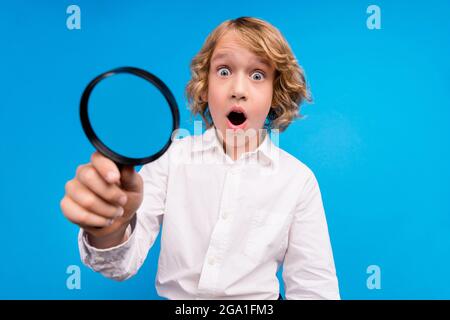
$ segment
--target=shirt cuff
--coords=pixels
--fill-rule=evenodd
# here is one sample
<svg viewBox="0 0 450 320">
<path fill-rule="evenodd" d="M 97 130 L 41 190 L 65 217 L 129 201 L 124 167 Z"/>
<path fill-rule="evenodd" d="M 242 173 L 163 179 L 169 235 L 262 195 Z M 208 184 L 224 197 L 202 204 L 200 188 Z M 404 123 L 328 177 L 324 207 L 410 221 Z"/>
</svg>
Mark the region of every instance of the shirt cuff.
<svg viewBox="0 0 450 320">
<path fill-rule="evenodd" d="M 78 238 L 80 255 L 83 262 L 95 270 L 106 264 L 120 264 L 127 259 L 125 259 L 133 245 L 135 238 L 136 215 L 125 230 L 127 238 L 123 243 L 113 247 L 102 249 L 92 246 L 89 242 L 86 232 L 82 229 L 80 229 L 79 236 Z"/>
</svg>

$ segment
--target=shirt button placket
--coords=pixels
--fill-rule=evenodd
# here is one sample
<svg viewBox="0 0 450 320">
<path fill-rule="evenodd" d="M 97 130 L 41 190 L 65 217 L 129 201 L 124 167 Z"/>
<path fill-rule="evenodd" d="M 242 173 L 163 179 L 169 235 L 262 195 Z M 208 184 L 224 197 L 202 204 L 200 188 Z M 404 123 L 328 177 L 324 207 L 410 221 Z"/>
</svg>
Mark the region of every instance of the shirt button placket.
<svg viewBox="0 0 450 320">
<path fill-rule="evenodd" d="M 219 269 L 220 262 L 226 251 L 230 240 L 230 236 L 229 232 L 232 219 L 230 219 L 237 205 L 237 198 L 239 191 L 239 182 L 240 180 L 238 168 L 230 168 L 226 174 L 225 179 L 223 192 L 220 207 L 220 218 L 217 222 L 211 236 L 211 239 L 199 283 L 199 289 L 211 292 L 216 291 L 217 281 L 219 275 L 220 267 Z"/>
</svg>

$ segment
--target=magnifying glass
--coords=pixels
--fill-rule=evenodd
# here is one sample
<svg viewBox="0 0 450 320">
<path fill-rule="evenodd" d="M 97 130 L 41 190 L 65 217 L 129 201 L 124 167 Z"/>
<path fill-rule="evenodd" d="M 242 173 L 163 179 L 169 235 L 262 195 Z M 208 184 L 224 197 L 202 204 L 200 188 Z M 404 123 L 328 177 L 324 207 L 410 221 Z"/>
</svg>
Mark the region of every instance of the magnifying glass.
<svg viewBox="0 0 450 320">
<path fill-rule="evenodd" d="M 87 86 L 82 95 L 80 103 L 80 118 L 83 129 L 88 139 L 99 152 L 115 162 L 120 169 L 125 165 L 143 165 L 159 158 L 171 145 L 173 132 L 179 128 L 179 109 L 173 94 L 161 79 L 146 71 L 135 67 L 121 67 L 103 73 L 94 78 Z"/>
</svg>

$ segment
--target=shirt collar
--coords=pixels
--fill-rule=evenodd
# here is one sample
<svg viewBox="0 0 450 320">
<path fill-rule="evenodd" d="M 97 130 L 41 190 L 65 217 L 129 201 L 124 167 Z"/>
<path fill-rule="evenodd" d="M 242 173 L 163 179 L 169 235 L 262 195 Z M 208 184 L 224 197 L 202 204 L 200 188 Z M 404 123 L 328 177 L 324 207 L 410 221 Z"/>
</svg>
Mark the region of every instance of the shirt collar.
<svg viewBox="0 0 450 320">
<path fill-rule="evenodd" d="M 213 125 L 201 135 L 196 137 L 193 141 L 192 152 L 203 152 L 216 149 L 224 153 L 223 147 L 217 135 L 216 129 Z M 269 133 L 266 133 L 262 143 L 255 150 L 251 152 L 246 153 L 245 156 L 257 153 L 258 160 L 263 162 L 263 164 L 272 165 L 276 165 L 279 158 L 279 149 L 272 141 Z"/>
</svg>

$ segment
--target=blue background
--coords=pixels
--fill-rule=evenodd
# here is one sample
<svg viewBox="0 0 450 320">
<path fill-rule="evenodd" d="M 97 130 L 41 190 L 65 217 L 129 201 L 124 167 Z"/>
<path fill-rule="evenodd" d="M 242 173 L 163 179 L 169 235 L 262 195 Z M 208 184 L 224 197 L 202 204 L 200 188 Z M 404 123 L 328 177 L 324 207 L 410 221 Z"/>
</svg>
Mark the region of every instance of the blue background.
<svg viewBox="0 0 450 320">
<path fill-rule="evenodd" d="M 450 168 L 450 111 L 450 1 L 293 1 L 289 2 L 228 0 L 215 2 L 125 1 L 17 1 L 0 4 L 0 102 L 1 118 L 0 213 L 1 217 L 0 298 L 47 299 L 158 299 L 154 285 L 159 249 L 159 238 L 139 273 L 128 281 L 120 283 L 106 279 L 81 265 L 77 248 L 77 227 L 65 220 L 59 206 L 66 181 L 73 178 L 77 165 L 87 162 L 93 149 L 82 131 L 78 115 L 78 102 L 85 85 L 95 75 L 117 66 L 131 65 L 150 70 L 162 78 L 173 91 L 181 110 L 181 127 L 194 130 L 183 90 L 190 76 L 189 64 L 208 34 L 222 21 L 245 15 L 263 18 L 276 26 L 285 36 L 306 73 L 314 100 L 301 109 L 307 117 L 294 123 L 280 137 L 280 146 L 300 159 L 314 171 L 321 186 L 332 242 L 342 299 L 450 299 L 450 203 L 449 194 Z M 381 31 L 366 28 L 367 8 L 371 3 L 381 7 Z M 71 3 L 81 7 L 81 30 L 68 30 L 66 9 Z M 70 265 L 81 266 L 81 290 L 68 290 L 66 268 Z M 368 265 L 378 265 L 381 269 L 381 290 L 369 290 L 366 285 Z"/>
</svg>

